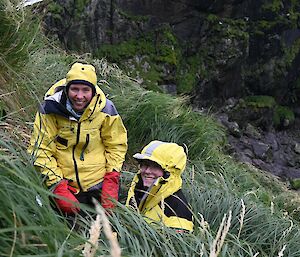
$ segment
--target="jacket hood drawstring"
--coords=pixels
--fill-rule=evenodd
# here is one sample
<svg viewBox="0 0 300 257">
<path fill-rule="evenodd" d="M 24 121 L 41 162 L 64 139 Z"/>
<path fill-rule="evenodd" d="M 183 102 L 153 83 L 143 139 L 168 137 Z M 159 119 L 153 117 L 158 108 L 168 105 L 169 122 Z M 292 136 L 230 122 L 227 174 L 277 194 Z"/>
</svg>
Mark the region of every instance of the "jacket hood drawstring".
<svg viewBox="0 0 300 257">
<path fill-rule="evenodd" d="M 88 133 L 86 136 L 86 141 L 82 149 L 80 156 L 80 160 L 83 161 L 84 161 L 84 152 L 86 149 L 89 143 L 90 139 L 90 135 Z"/>
</svg>

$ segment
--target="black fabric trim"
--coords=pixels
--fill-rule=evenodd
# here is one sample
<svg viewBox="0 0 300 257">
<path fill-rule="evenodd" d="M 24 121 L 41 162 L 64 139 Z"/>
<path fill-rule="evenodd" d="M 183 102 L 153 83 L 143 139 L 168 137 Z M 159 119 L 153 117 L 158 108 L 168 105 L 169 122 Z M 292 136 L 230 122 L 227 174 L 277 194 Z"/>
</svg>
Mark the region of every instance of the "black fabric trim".
<svg viewBox="0 0 300 257">
<path fill-rule="evenodd" d="M 75 196 L 77 200 L 81 203 L 83 203 L 89 205 L 89 206 L 94 208 L 95 206 L 92 199 L 94 198 L 95 199 L 99 201 L 100 199 L 100 190 L 93 190 L 85 192 L 80 192 L 76 195 Z"/>
<path fill-rule="evenodd" d="M 97 95 L 97 97 L 96 102 L 92 111 L 88 118 L 90 118 L 93 114 L 95 111 L 97 104 L 98 101 L 100 97 L 100 95 Z M 100 102 L 101 104 L 101 99 Z"/>
<path fill-rule="evenodd" d="M 164 213 L 167 217 L 174 216 L 178 216 L 178 217 L 186 219 L 192 221 L 192 213 L 190 209 L 187 201 L 181 189 L 179 190 L 168 197 L 164 200 L 165 205 L 164 203 L 165 208 Z"/>
<path fill-rule="evenodd" d="M 138 207 L 145 193 L 147 192 L 148 188 L 148 187 L 143 186 L 143 182 L 140 174 L 138 174 L 138 178 L 139 178 L 134 190 L 134 196 L 136 200 L 137 205 Z"/>
<path fill-rule="evenodd" d="M 68 140 L 63 138 L 59 136 L 57 136 L 56 139 L 57 142 L 65 146 L 68 146 Z"/>
<path fill-rule="evenodd" d="M 72 84 L 83 84 L 88 86 L 95 90 L 95 85 L 88 81 L 84 80 L 71 80 L 73 81 L 69 81 L 67 84 L 67 88 L 68 87 Z"/>
<path fill-rule="evenodd" d="M 57 114 L 64 117 L 68 118 L 70 116 L 70 112 L 66 109 L 66 100 L 67 100 L 65 92 L 63 92 L 62 95 L 60 102 L 57 102 L 53 100 L 46 100 L 40 105 L 39 109 L 40 113 L 45 114 Z"/>
<path fill-rule="evenodd" d="M 68 98 L 65 90 L 64 89 L 61 97 L 61 100 L 60 101 L 63 106 L 66 107 L 67 98 Z"/>
</svg>

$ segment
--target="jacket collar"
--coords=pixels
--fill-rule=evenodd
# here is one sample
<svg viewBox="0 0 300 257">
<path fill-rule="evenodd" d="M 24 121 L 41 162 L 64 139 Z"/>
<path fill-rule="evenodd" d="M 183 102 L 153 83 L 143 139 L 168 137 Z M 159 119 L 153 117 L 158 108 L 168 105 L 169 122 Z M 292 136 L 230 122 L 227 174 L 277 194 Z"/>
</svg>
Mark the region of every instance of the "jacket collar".
<svg viewBox="0 0 300 257">
<path fill-rule="evenodd" d="M 154 183 L 147 191 L 141 201 L 138 207 L 141 213 L 144 213 L 148 211 L 158 204 L 166 198 L 168 197 L 179 190 L 182 186 L 182 181 L 181 177 L 173 174 L 172 174 L 167 178 L 159 177 Z M 134 186 L 135 187 L 139 181 L 140 180 L 141 180 L 140 172 L 135 176 L 134 181 L 136 182 Z"/>
</svg>

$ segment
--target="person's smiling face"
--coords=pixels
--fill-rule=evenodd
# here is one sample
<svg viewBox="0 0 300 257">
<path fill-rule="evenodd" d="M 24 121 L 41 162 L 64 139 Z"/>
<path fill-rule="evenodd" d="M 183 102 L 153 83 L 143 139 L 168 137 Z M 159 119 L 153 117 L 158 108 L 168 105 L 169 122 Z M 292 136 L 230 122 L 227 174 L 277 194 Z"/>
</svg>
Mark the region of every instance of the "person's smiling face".
<svg viewBox="0 0 300 257">
<path fill-rule="evenodd" d="M 141 160 L 140 163 L 141 176 L 143 181 L 143 185 L 147 187 L 150 187 L 155 181 L 158 177 L 162 177 L 164 173 L 164 171 L 161 167 L 161 166 L 154 162 L 149 160 Z"/>
<path fill-rule="evenodd" d="M 68 91 L 68 96 L 72 105 L 73 109 L 80 112 L 83 111 L 90 102 L 93 96 L 93 93 L 92 88 L 84 84 L 71 84 Z"/>
</svg>

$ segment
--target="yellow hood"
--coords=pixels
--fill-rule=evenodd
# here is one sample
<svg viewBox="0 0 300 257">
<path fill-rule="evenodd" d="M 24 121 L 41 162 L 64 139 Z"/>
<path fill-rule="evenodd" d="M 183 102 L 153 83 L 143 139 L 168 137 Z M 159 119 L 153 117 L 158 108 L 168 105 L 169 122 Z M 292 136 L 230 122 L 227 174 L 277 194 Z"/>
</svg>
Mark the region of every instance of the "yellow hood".
<svg viewBox="0 0 300 257">
<path fill-rule="evenodd" d="M 138 160 L 141 160 L 145 159 L 153 161 L 160 165 L 164 170 L 168 172 L 172 175 L 180 176 L 184 170 L 186 165 L 187 157 L 183 147 L 175 143 L 164 142 L 156 140 L 151 142 L 143 148 L 142 152 L 134 155 L 133 157 Z"/>
</svg>

